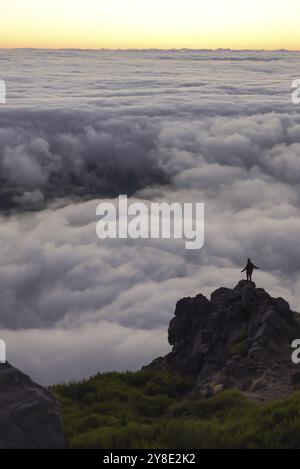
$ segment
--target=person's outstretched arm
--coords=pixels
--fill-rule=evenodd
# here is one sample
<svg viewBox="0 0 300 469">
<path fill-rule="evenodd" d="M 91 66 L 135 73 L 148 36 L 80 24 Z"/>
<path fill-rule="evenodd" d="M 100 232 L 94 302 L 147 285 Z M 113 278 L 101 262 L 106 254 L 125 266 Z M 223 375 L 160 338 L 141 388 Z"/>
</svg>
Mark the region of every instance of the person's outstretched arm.
<svg viewBox="0 0 300 469">
<path fill-rule="evenodd" d="M 247 265 L 242 271 L 241 269 L 241 273 L 246 271 Z"/>
<path fill-rule="evenodd" d="M 260 268 L 254 265 L 253 264 L 253 268 L 256 269 L 260 270 Z"/>
</svg>

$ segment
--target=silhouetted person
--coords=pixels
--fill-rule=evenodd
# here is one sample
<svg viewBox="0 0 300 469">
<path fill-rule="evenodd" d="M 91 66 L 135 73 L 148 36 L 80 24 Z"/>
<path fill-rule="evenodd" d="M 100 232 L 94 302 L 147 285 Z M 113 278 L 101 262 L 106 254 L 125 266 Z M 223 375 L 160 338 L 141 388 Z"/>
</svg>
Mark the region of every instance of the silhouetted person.
<svg viewBox="0 0 300 469">
<path fill-rule="evenodd" d="M 242 272 L 246 271 L 247 279 L 248 282 L 252 282 L 252 274 L 254 269 L 259 269 L 259 267 L 255 266 L 251 261 L 251 259 L 248 259 L 246 267 L 240 272 Z"/>
</svg>

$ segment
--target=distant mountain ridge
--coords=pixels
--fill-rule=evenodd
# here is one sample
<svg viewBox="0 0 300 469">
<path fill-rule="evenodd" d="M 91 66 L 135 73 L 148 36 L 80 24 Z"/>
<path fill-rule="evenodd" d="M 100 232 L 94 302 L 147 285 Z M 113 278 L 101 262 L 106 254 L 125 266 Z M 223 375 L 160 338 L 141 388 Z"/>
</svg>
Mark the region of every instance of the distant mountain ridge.
<svg viewBox="0 0 300 469">
<path fill-rule="evenodd" d="M 164 367 L 195 378 L 195 389 L 200 396 L 209 397 L 225 389 L 239 389 L 252 399 L 263 401 L 280 398 L 300 389 L 300 366 L 294 365 L 291 358 L 293 351 L 291 345 L 294 339 L 300 339 L 300 315 L 292 311 L 288 303 L 282 298 L 273 298 L 262 288 L 256 288 L 255 284 L 241 280 L 234 289 L 220 288 L 213 292 L 209 301 L 202 293 L 193 298 L 182 298 L 176 305 L 175 316 L 170 323 L 168 332 L 169 342 L 173 347 L 172 351 L 164 357 L 158 358 L 145 368 L 154 370 Z"/>
</svg>

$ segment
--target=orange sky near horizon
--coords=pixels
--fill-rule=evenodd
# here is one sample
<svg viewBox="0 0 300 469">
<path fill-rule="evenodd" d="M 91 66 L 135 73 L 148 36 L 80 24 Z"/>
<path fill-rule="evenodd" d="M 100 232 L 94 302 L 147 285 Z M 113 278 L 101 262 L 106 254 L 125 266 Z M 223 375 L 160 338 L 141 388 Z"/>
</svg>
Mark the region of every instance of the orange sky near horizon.
<svg viewBox="0 0 300 469">
<path fill-rule="evenodd" d="M 269 49 L 283 49 L 300 50 L 300 0 L 209 0 L 187 0 L 183 2 L 175 0 L 89 0 L 16 0 L 10 0 L 1 7 L 0 47 L 78 48 L 196 48 Z"/>
</svg>

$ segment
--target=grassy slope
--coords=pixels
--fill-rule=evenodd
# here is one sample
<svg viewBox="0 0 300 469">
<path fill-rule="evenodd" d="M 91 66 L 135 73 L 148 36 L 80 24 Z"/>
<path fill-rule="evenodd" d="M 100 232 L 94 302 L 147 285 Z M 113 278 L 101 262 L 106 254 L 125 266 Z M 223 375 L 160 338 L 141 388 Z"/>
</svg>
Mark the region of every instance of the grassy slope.
<svg viewBox="0 0 300 469">
<path fill-rule="evenodd" d="M 86 381 L 64 385 L 57 385 L 52 388 L 62 406 L 66 431 L 72 448 L 134 449 L 141 448 L 151 449 L 156 448 L 174 449 L 197 448 L 300 448 L 300 393 L 282 400 L 263 405 L 259 405 L 248 401 L 237 391 L 227 391 L 213 398 L 206 400 L 184 397 L 192 388 L 193 383 L 166 371 L 155 372 L 141 371 L 133 373 L 116 373 L 100 374 Z"/>
</svg>

